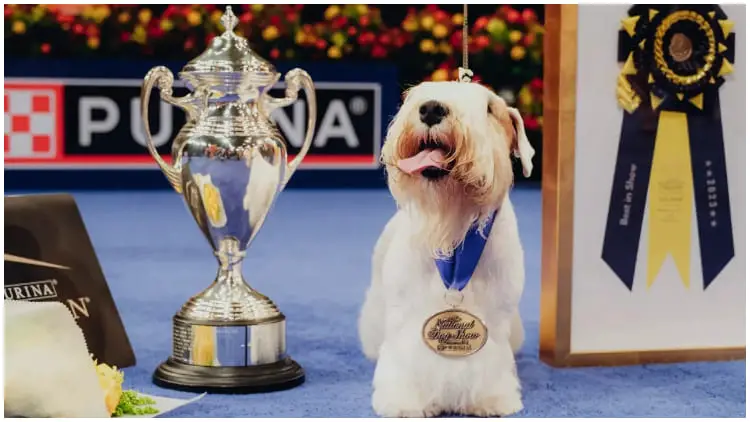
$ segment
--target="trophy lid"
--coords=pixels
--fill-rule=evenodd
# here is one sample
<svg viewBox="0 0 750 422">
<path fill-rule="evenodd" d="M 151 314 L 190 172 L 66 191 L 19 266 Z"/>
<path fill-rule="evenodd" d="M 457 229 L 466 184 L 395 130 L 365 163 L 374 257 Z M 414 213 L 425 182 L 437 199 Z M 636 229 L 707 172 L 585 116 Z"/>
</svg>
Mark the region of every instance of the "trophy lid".
<svg viewBox="0 0 750 422">
<path fill-rule="evenodd" d="M 231 6 L 227 6 L 221 21 L 225 29 L 223 34 L 214 38 L 207 49 L 203 53 L 192 60 L 182 69 L 179 75 L 195 87 L 202 87 L 229 92 L 236 92 L 239 88 L 263 86 L 274 83 L 278 77 L 275 67 L 256 53 L 250 48 L 246 39 L 235 34 L 234 29 L 238 23 L 238 19 L 231 10 Z"/>
</svg>

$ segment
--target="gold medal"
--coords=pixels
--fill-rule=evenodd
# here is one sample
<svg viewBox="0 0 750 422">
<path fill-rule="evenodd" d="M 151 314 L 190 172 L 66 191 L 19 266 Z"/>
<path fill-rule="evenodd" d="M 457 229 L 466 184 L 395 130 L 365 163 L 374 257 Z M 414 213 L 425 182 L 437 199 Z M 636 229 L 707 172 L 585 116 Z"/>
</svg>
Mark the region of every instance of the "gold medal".
<svg viewBox="0 0 750 422">
<path fill-rule="evenodd" d="M 428 318 L 423 327 L 422 333 L 425 344 L 435 352 L 443 356 L 452 357 L 459 357 L 468 356 L 478 351 L 485 345 L 488 335 L 487 328 L 479 318 L 468 312 L 456 308 L 439 312 Z"/>
</svg>

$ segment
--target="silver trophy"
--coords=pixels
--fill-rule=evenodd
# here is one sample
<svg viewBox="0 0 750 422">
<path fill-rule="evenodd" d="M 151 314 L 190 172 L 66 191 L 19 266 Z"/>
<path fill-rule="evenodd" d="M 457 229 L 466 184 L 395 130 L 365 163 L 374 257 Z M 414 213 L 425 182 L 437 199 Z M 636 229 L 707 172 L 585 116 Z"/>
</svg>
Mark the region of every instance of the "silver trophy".
<svg viewBox="0 0 750 422">
<path fill-rule="evenodd" d="M 304 382 L 304 370 L 286 354 L 285 317 L 271 300 L 249 286 L 243 278 L 241 267 L 248 247 L 260 229 L 273 203 L 309 150 L 316 120 L 315 84 L 303 69 L 293 69 L 285 76 L 286 98 L 272 98 L 267 92 L 281 78 L 273 66 L 250 49 L 247 40 L 233 33 L 238 20 L 228 6 L 222 20 L 226 32 L 213 39 L 207 50 L 184 67 L 179 75 L 191 93 L 176 99 L 172 94 L 174 77 L 166 67 L 155 67 L 146 75 L 141 92 L 141 104 L 148 149 L 175 190 L 182 195 L 190 211 L 212 248 L 219 264 L 218 276 L 207 289 L 191 298 L 173 318 L 173 353 L 154 373 L 154 383 L 164 387 L 185 390 L 239 392 L 260 392 L 291 388 Z M 161 100 L 186 110 L 187 120 L 172 144 L 172 165 L 162 160 L 151 139 L 148 116 L 149 97 L 154 87 L 158 87 Z M 270 117 L 272 111 L 296 102 L 300 89 L 304 89 L 308 105 L 306 137 L 298 155 L 288 164 L 285 141 Z"/>
</svg>

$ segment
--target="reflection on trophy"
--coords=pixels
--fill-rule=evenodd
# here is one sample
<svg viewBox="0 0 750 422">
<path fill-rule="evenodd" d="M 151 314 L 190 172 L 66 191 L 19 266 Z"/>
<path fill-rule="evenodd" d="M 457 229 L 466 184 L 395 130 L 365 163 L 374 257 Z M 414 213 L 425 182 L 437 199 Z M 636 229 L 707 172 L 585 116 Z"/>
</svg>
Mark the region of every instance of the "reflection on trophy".
<svg viewBox="0 0 750 422">
<path fill-rule="evenodd" d="M 176 191 L 182 194 L 189 209 L 212 248 L 219 263 L 218 276 L 208 288 L 190 299 L 173 318 L 173 353 L 154 373 L 154 382 L 161 386 L 184 390 L 250 392 L 278 390 L 295 387 L 304 381 L 304 371 L 286 353 L 285 317 L 271 300 L 246 284 L 241 271 L 242 261 L 250 244 L 262 225 L 277 195 L 281 191 L 308 151 L 312 140 L 316 111 L 314 84 L 308 74 L 300 69 L 291 70 L 285 77 L 286 98 L 272 98 L 267 92 L 281 77 L 273 66 L 250 49 L 247 40 L 233 33 L 237 19 L 228 6 L 222 20 L 226 32 L 214 39 L 206 51 L 186 65 L 179 74 L 190 90 L 188 95 L 178 98 L 172 96 L 173 74 L 164 67 L 152 68 L 145 78 L 141 94 L 142 113 L 150 152 Z M 151 140 L 148 117 L 149 96 L 156 85 L 162 100 L 186 110 L 188 120 L 175 139 L 172 148 L 172 165 L 168 164 L 160 157 Z M 296 102 L 299 89 L 304 89 L 308 105 L 306 138 L 299 154 L 288 164 L 285 142 L 269 115 L 273 110 Z"/>
</svg>

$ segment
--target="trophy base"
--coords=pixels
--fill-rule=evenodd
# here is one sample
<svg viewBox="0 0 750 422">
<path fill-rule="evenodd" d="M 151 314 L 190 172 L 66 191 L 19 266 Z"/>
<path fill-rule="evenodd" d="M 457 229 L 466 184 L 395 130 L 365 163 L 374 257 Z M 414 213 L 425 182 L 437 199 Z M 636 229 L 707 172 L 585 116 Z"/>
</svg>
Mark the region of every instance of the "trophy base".
<svg viewBox="0 0 750 422">
<path fill-rule="evenodd" d="M 177 390 L 190 392 L 230 394 L 244 394 L 261 393 L 291 389 L 304 383 L 305 379 L 304 371 L 298 363 L 288 357 L 274 363 L 261 365 L 241 367 L 215 367 L 192 365 L 179 362 L 170 357 L 158 367 L 153 376 L 153 382 L 160 387 Z"/>
</svg>

